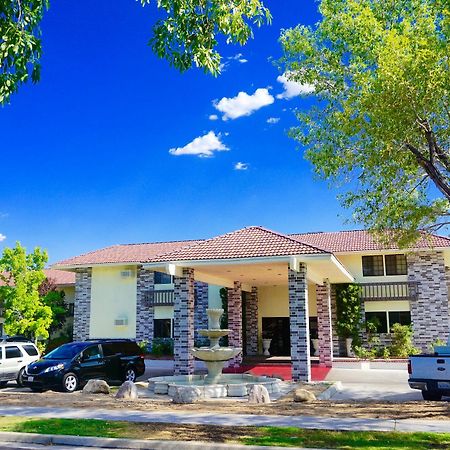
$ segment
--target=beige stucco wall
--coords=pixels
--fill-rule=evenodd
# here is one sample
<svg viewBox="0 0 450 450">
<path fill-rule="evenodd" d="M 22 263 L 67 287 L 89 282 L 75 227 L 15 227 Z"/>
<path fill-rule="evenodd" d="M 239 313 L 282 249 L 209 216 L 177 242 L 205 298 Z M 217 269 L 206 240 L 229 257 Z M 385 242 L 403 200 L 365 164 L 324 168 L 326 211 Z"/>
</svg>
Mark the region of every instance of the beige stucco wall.
<svg viewBox="0 0 450 450">
<path fill-rule="evenodd" d="M 136 267 L 115 266 L 113 267 L 95 267 L 92 271 L 91 304 L 90 338 L 135 338 L 136 328 Z M 127 318 L 129 323 L 125 326 L 117 326 L 114 324 L 115 320 L 121 318 Z M 133 276 L 126 278 L 121 278 L 120 271 L 133 269 Z"/>
</svg>

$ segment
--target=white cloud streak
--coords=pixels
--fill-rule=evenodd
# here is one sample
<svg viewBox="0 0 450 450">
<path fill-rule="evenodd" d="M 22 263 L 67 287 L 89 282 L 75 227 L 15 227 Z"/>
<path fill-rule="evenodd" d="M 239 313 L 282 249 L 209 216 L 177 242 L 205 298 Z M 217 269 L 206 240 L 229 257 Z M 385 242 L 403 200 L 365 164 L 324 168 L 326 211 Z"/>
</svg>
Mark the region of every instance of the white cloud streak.
<svg viewBox="0 0 450 450">
<path fill-rule="evenodd" d="M 248 170 L 249 166 L 249 164 L 248 163 L 238 162 L 234 165 L 234 169 L 236 170 L 240 170 L 240 171 L 244 170 Z"/>
<path fill-rule="evenodd" d="M 214 154 L 214 152 L 221 151 L 227 151 L 230 149 L 222 143 L 220 134 L 216 135 L 214 131 L 211 131 L 206 134 L 202 136 L 196 138 L 192 141 L 183 147 L 169 149 L 169 153 L 175 156 L 188 155 L 194 155 L 200 157 L 212 157 Z"/>
<path fill-rule="evenodd" d="M 305 95 L 309 95 L 313 93 L 315 89 L 313 85 L 307 83 L 303 84 L 293 81 L 288 80 L 289 74 L 284 74 L 277 77 L 277 81 L 283 85 L 284 91 L 280 94 L 276 95 L 277 99 L 284 99 L 288 100 L 293 98 L 297 96 Z"/>
<path fill-rule="evenodd" d="M 267 123 L 271 124 L 275 124 L 279 122 L 280 120 L 280 118 L 278 117 L 271 117 L 267 119 Z"/>
<path fill-rule="evenodd" d="M 4 241 L 6 238 L 6 236 L 1 233 L 0 234 L 0 242 Z"/>
<path fill-rule="evenodd" d="M 209 116 L 209 120 L 214 121 L 218 120 L 218 116 L 216 114 L 212 114 Z"/>
<path fill-rule="evenodd" d="M 219 101 L 213 102 L 214 107 L 223 114 L 222 117 L 223 120 L 234 119 L 244 116 L 248 116 L 263 107 L 274 103 L 274 97 L 269 92 L 267 88 L 260 88 L 250 95 L 243 91 L 239 92 L 237 96 L 230 98 L 224 97 Z"/>
</svg>

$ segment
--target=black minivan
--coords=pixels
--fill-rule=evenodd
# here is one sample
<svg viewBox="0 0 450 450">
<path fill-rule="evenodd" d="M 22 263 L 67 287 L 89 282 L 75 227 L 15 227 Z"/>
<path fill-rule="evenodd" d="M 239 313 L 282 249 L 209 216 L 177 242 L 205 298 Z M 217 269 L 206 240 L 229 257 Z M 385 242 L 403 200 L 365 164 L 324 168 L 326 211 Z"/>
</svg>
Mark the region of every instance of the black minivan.
<svg viewBox="0 0 450 450">
<path fill-rule="evenodd" d="M 23 385 L 28 387 L 37 392 L 49 389 L 61 389 L 66 392 L 73 392 L 85 384 L 89 379 L 100 379 L 112 384 L 128 380 L 133 382 L 145 372 L 145 366 L 144 357 L 140 348 L 134 341 L 127 339 L 101 339 L 68 343 L 55 349 L 36 362 L 32 363 L 27 366 L 23 375 Z"/>
</svg>

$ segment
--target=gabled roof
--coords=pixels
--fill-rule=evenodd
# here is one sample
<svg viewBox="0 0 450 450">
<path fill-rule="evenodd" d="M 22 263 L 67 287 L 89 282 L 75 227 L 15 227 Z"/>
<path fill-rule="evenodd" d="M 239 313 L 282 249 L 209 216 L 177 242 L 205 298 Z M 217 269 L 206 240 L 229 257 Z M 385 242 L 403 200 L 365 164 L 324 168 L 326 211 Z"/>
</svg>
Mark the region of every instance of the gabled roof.
<svg viewBox="0 0 450 450">
<path fill-rule="evenodd" d="M 354 230 L 350 231 L 324 232 L 291 234 L 290 236 L 303 243 L 319 247 L 333 253 L 346 252 L 356 252 L 382 250 L 400 250 L 398 246 L 394 243 L 387 245 L 377 242 L 373 234 L 365 230 Z M 414 245 L 414 249 L 426 249 L 450 247 L 450 239 L 442 236 L 431 234 L 422 233 L 422 237 Z"/>
<path fill-rule="evenodd" d="M 190 261 L 231 259 L 298 255 L 323 254 L 328 253 L 314 246 L 300 242 L 292 237 L 258 226 L 252 226 L 189 245 L 179 249 L 149 258 L 148 262 Z"/>
<path fill-rule="evenodd" d="M 79 256 L 67 259 L 56 263 L 55 266 L 86 266 L 99 264 L 130 263 L 140 263 L 145 262 L 152 258 L 156 257 L 157 255 L 166 253 L 188 245 L 194 244 L 200 241 L 173 241 L 171 242 L 145 243 L 139 244 L 116 245 L 83 254 Z"/>
</svg>

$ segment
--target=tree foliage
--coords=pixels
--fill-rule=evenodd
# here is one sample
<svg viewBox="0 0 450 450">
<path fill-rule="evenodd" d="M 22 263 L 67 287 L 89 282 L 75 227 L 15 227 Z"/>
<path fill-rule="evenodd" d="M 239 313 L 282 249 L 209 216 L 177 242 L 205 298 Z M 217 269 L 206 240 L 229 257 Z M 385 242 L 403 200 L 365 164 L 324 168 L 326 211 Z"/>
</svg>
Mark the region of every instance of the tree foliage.
<svg viewBox="0 0 450 450">
<path fill-rule="evenodd" d="M 173 66 L 182 72 L 194 66 L 201 68 L 206 72 L 216 75 L 220 73 L 220 55 L 216 49 L 219 36 L 223 36 L 227 43 L 244 45 L 252 35 L 252 25 L 260 26 L 271 21 L 270 11 L 263 5 L 262 0 L 139 0 L 143 6 L 154 2 L 165 17 L 156 23 L 150 43 L 153 50 L 159 57 L 164 58 Z M 48 0 L 0 0 L 0 104 L 7 102 L 12 94 L 17 91 L 21 84 L 29 80 L 36 82 L 40 79 L 41 36 L 40 23 L 49 4 Z"/>
<path fill-rule="evenodd" d="M 394 230 L 394 236 L 403 246 L 416 239 L 420 229 L 436 230 L 449 223 L 450 177 L 450 72 L 449 67 L 450 9 L 448 0 L 321 0 L 320 5 L 321 21 L 314 27 L 298 26 L 283 32 L 280 39 L 285 53 L 281 64 L 291 80 L 314 85 L 318 103 L 307 112 L 298 112 L 299 126 L 291 130 L 290 135 L 306 147 L 306 157 L 313 163 L 316 174 L 348 192 L 340 197 L 344 206 L 353 208 L 355 220 L 382 234 L 388 229 Z"/>
<path fill-rule="evenodd" d="M 361 287 L 356 284 L 335 284 L 336 292 L 337 319 L 336 326 L 337 335 L 345 339 L 350 337 L 357 341 L 358 339 L 362 324 L 361 300 L 360 299 Z"/>
<path fill-rule="evenodd" d="M 34 83 L 40 79 L 40 67 L 39 60 L 41 56 L 41 34 L 39 25 L 42 19 L 44 12 L 48 6 L 48 0 L 0 0 L 0 104 L 6 102 L 13 93 L 17 91 L 20 85 L 31 79 Z"/>
<path fill-rule="evenodd" d="M 65 300 L 65 292 L 61 290 L 57 290 L 57 287 L 54 281 L 50 278 L 46 278 L 39 287 L 39 294 L 43 304 L 51 308 L 52 314 L 52 322 L 48 329 L 49 335 L 52 335 L 54 332 L 63 328 L 69 315 L 69 307 Z"/>
<path fill-rule="evenodd" d="M 0 262 L 0 279 L 6 284 L 0 287 L 0 297 L 3 303 L 5 321 L 4 325 L 6 333 L 10 335 L 21 334 L 33 339 L 49 337 L 48 330 L 52 322 L 52 309 L 43 303 L 40 297 L 39 288 L 45 278 L 43 270 L 48 258 L 47 253 L 36 247 L 32 253 L 27 254 L 26 249 L 17 242 L 15 247 L 4 249 Z"/>
</svg>

